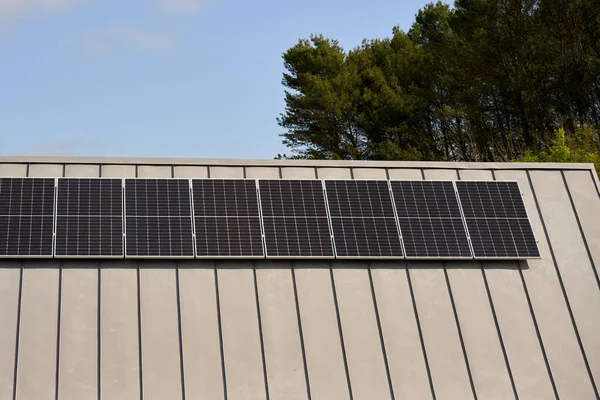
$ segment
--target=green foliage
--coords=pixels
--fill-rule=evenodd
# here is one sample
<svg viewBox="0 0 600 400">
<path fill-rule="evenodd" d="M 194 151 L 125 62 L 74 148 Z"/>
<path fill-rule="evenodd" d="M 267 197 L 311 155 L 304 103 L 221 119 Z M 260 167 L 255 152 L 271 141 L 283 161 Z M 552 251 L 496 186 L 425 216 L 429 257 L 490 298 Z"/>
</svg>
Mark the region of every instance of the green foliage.
<svg viewBox="0 0 600 400">
<path fill-rule="evenodd" d="M 286 109 L 277 120 L 285 131 L 281 136 L 291 153 L 283 158 L 342 159 L 373 159 L 483 161 L 506 161 L 526 158 L 588 160 L 598 159 L 597 135 L 600 130 L 600 2 L 596 0 L 456 0 L 453 7 L 440 2 L 429 4 L 419 11 L 411 28 L 406 33 L 395 27 L 390 38 L 367 40 L 347 52 L 334 40 L 319 35 L 301 40 L 283 54 Z M 564 127 L 565 144 L 557 148 L 555 131 Z"/>
<path fill-rule="evenodd" d="M 567 138 L 564 128 L 560 128 L 555 131 L 555 136 L 550 147 L 546 150 L 542 151 L 538 151 L 530 149 L 526 151 L 524 157 L 519 161 L 530 162 L 545 162 L 568 163 L 593 163 L 598 174 L 600 174 L 600 146 L 594 136 L 594 132 L 588 125 L 575 130 L 573 135 Z"/>
</svg>

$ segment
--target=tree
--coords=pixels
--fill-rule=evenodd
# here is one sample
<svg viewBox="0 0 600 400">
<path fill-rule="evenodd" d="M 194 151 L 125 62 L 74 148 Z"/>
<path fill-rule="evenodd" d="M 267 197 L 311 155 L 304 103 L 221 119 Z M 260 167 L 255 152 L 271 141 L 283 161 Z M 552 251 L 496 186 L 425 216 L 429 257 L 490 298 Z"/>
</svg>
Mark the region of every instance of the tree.
<svg viewBox="0 0 600 400">
<path fill-rule="evenodd" d="M 576 129 L 574 134 L 568 140 L 562 127 L 555 131 L 555 137 L 551 146 L 545 151 L 535 152 L 529 149 L 521 160 L 514 161 L 535 162 L 579 163 L 593 163 L 597 171 L 600 175 L 600 156 L 597 142 L 594 138 L 594 131 L 590 128 L 586 126 Z"/>
<path fill-rule="evenodd" d="M 356 126 L 357 112 L 355 106 L 355 100 L 359 86 L 356 77 L 349 68 L 346 61 L 347 57 L 336 41 L 327 39 L 321 36 L 311 36 L 309 40 L 301 40 L 284 54 L 285 67 L 288 72 L 283 75 L 283 85 L 290 89 L 285 91 L 286 113 L 278 119 L 280 125 L 288 129 L 288 133 L 283 134 L 285 144 L 295 151 L 294 157 L 321 159 L 361 159 L 366 147 L 366 141 Z"/>
<path fill-rule="evenodd" d="M 444 160 L 467 161 L 506 161 L 550 154 L 550 149 L 556 146 L 556 131 L 564 128 L 565 141 L 573 154 L 577 153 L 582 130 L 594 145 L 584 152 L 597 155 L 600 126 L 600 2 L 592 0 L 456 0 L 453 8 L 440 2 L 429 4 L 419 11 L 408 33 L 394 27 L 391 38 L 365 40 L 351 51 L 344 51 L 335 40 L 317 36 L 302 40 L 283 54 L 286 70 L 283 81 L 286 91 L 286 111 L 277 119 L 284 130 L 284 142 L 292 151 L 290 157 L 307 158 Z"/>
</svg>

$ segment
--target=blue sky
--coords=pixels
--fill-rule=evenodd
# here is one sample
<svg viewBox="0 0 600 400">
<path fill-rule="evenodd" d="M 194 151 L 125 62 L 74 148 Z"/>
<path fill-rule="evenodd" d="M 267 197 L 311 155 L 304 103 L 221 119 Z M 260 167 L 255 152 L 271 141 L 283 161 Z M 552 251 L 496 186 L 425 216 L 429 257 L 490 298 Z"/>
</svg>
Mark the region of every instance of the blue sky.
<svg viewBox="0 0 600 400">
<path fill-rule="evenodd" d="M 280 84 L 283 70 L 282 53 L 301 39 L 315 33 L 337 39 L 345 49 L 357 46 L 362 39 L 389 36 L 394 25 L 408 30 L 418 9 L 430 1 L 422 0 L 308 0 L 291 2 L 266 0 L 248 2 L 228 0 L 0 0 L 0 155 L 130 156 L 153 157 L 270 158 L 286 150 L 278 136 L 282 131 L 275 118 L 284 111 L 284 87 Z"/>
</svg>

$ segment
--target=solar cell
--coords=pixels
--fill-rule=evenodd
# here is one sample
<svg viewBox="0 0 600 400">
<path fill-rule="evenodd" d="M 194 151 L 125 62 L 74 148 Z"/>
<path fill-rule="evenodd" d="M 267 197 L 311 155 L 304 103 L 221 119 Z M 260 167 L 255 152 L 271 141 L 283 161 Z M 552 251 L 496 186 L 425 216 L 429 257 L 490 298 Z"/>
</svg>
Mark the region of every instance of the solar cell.
<svg viewBox="0 0 600 400">
<path fill-rule="evenodd" d="M 401 242 L 387 181 L 375 180 L 326 180 L 325 184 L 335 246 L 336 257 L 369 258 L 402 258 L 403 254 Z"/>
<path fill-rule="evenodd" d="M 58 178 L 55 256 L 71 257 L 123 257 L 123 192 L 121 179 L 62 178 Z"/>
<path fill-rule="evenodd" d="M 264 257 L 261 224 L 256 182 L 255 180 L 232 179 L 192 179 L 196 252 L 197 257 Z"/>
<path fill-rule="evenodd" d="M 54 217 L 55 195 L 55 178 L 0 178 L 0 256 L 14 257 L 19 256 L 46 257 L 52 257 L 53 250 Z"/>
<path fill-rule="evenodd" d="M 536 258 L 540 257 L 536 239 L 530 224 L 519 187 L 517 182 L 509 181 L 457 181 L 456 184 L 475 256 L 477 258 Z"/>
<path fill-rule="evenodd" d="M 472 258 L 472 255 L 460 208 L 452 181 L 391 181 L 391 185 L 405 251 L 407 258 Z"/>
<path fill-rule="evenodd" d="M 259 180 L 260 201 L 265 235 L 266 257 L 305 258 L 332 258 L 334 254 L 325 199 L 322 182 L 318 180 Z"/>
<path fill-rule="evenodd" d="M 125 179 L 125 186 L 125 251 L 127 257 L 194 257 L 192 226 L 192 219 L 189 180 L 183 179 Z"/>
</svg>

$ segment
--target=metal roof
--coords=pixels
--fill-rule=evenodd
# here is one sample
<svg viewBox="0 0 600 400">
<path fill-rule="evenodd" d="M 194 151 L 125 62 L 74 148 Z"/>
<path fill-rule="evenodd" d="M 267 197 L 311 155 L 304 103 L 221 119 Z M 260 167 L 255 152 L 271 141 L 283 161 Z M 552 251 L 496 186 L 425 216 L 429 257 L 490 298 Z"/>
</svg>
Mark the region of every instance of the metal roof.
<svg viewBox="0 0 600 400">
<path fill-rule="evenodd" d="M 598 179 L 591 164 L 388 162 L 336 161 L 17 157 L 0 157 L 0 176 L 62 176 L 280 178 L 519 180 L 543 258 L 526 261 L 379 262 L 321 261 L 168 261 L 20 260 L 0 260 L 0 399 L 41 399 L 56 396 L 61 399 L 163 399 L 310 399 L 427 399 L 467 399 L 537 398 L 598 399 L 600 376 L 600 200 Z"/>
</svg>

